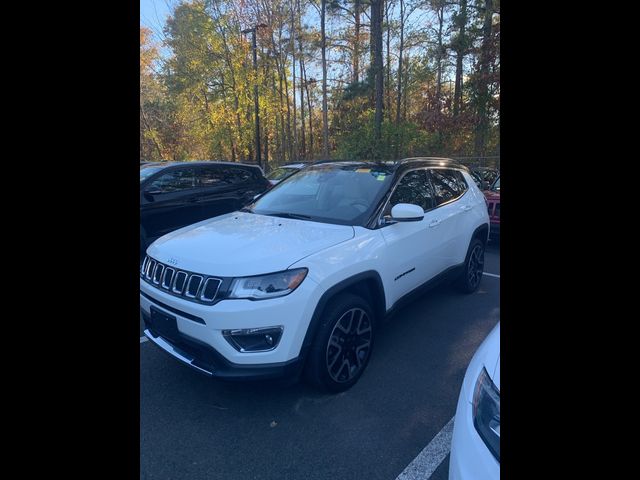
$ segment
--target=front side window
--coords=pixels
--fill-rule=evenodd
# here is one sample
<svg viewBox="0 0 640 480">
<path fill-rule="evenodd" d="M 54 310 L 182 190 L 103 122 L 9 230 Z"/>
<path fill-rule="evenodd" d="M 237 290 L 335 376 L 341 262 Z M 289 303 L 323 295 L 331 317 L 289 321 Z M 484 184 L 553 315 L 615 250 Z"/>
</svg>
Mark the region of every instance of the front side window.
<svg viewBox="0 0 640 480">
<path fill-rule="evenodd" d="M 195 168 L 181 168 L 165 173 L 152 182 L 150 186 L 150 190 L 158 191 L 162 193 L 171 193 L 195 188 L 196 185 Z"/>
<path fill-rule="evenodd" d="M 431 180 L 434 188 L 437 205 L 440 205 L 446 203 L 459 197 L 466 191 L 467 186 L 461 173 L 453 170 L 439 169 L 433 169 L 431 172 Z"/>
<path fill-rule="evenodd" d="M 163 166 L 147 165 L 142 165 L 140 168 L 140 183 L 141 183 L 148 178 L 154 174 L 158 172 L 164 168 Z"/>
<path fill-rule="evenodd" d="M 434 195 L 429 183 L 426 170 L 415 170 L 407 173 L 400 181 L 391 197 L 385 210 L 384 215 L 390 215 L 392 207 L 400 203 L 406 203 L 420 206 L 426 211 L 434 207 Z"/>
</svg>

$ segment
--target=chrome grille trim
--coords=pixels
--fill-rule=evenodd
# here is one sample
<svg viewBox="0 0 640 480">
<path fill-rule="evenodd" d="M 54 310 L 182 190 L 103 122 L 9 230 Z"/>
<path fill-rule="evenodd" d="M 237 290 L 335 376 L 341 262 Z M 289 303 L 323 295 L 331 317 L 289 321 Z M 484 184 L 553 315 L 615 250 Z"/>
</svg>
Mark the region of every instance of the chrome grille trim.
<svg viewBox="0 0 640 480">
<path fill-rule="evenodd" d="M 149 262 L 147 262 L 147 267 L 145 275 L 145 277 L 147 280 L 151 279 L 157 262 L 154 260 L 150 258 Z"/>
<path fill-rule="evenodd" d="M 180 294 L 181 296 L 187 284 L 188 279 L 188 275 L 186 272 L 182 271 L 178 271 L 175 275 L 175 279 L 173 283 L 173 288 L 170 290 L 174 293 Z M 180 277 L 183 276 L 184 278 L 184 283 L 182 284 L 182 288 L 178 289 L 176 287 L 178 283 L 178 278 Z"/>
<path fill-rule="evenodd" d="M 200 295 L 200 300 L 204 301 L 205 302 L 212 302 L 215 298 L 216 297 L 221 284 L 222 283 L 220 279 L 214 278 L 212 277 L 207 279 L 204 283 L 201 294 Z M 212 297 L 206 297 L 205 295 L 209 282 L 217 282 L 217 285 L 214 293 Z"/>
<path fill-rule="evenodd" d="M 189 298 L 196 298 L 199 290 L 202 283 L 203 277 L 200 275 L 192 274 L 188 279 L 185 290 L 185 295 Z M 189 290 L 192 290 L 191 285 L 193 281 L 197 281 L 198 282 L 196 288 L 195 286 L 195 291 L 192 295 Z"/>
<path fill-rule="evenodd" d="M 175 279 L 175 269 L 166 266 L 161 285 L 162 288 L 169 290 L 173 285 L 173 283 Z M 167 277 L 170 271 L 171 273 L 172 271 L 171 277 L 168 283 L 167 282 Z"/>
<path fill-rule="evenodd" d="M 191 301 L 198 303 L 211 304 L 215 302 L 221 287 L 223 279 L 207 275 L 177 269 L 173 267 L 160 262 L 147 255 L 146 255 L 141 265 L 140 272 L 140 277 L 152 286 L 172 295 Z M 182 282 L 182 288 L 178 287 Z"/>
<path fill-rule="evenodd" d="M 163 275 L 165 267 L 162 263 L 157 263 L 152 280 L 154 284 L 159 285 Z"/>
</svg>

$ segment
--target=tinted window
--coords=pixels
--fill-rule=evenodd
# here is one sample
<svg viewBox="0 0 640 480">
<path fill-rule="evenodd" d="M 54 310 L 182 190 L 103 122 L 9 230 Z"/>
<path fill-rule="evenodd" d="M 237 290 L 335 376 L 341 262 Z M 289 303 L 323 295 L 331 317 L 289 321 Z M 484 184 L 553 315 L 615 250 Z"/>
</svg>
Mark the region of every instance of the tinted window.
<svg viewBox="0 0 640 480">
<path fill-rule="evenodd" d="M 291 175 L 297 171 L 297 169 L 291 168 L 283 168 L 281 167 L 274 170 L 268 174 L 267 178 L 271 180 L 277 180 L 275 181 L 282 180 Z"/>
<path fill-rule="evenodd" d="M 431 170 L 431 178 L 435 193 L 436 200 L 438 205 L 448 202 L 462 195 L 465 191 L 467 186 L 461 173 L 453 170 L 433 169 L 435 170 Z"/>
<path fill-rule="evenodd" d="M 199 169 L 198 173 L 199 187 L 206 187 L 227 186 L 240 184 L 256 180 L 255 179 L 256 175 L 247 169 L 225 166 L 206 166 Z"/>
<path fill-rule="evenodd" d="M 152 175 L 161 170 L 165 167 L 161 166 L 158 166 L 142 165 L 140 168 L 140 182 L 142 182 L 148 178 Z"/>
<path fill-rule="evenodd" d="M 433 208 L 433 193 L 429 184 L 426 170 L 417 170 L 409 172 L 405 175 L 397 186 L 385 210 L 385 215 L 390 214 L 392 207 L 399 203 L 406 203 L 420 206 L 426 211 Z"/>
<path fill-rule="evenodd" d="M 163 193 L 168 193 L 195 188 L 195 168 L 182 168 L 180 169 L 173 170 L 162 175 L 152 182 L 149 189 L 159 191 Z"/>
<path fill-rule="evenodd" d="M 233 185 L 245 183 L 257 180 L 256 179 L 256 174 L 248 169 L 231 167 L 223 167 L 223 174 L 226 182 Z"/>
</svg>

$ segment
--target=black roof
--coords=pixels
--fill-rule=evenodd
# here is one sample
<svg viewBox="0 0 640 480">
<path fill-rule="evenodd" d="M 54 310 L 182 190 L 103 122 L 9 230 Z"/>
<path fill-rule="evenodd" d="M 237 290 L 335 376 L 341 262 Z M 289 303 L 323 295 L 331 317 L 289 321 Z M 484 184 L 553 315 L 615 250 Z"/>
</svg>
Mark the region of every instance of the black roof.
<svg viewBox="0 0 640 480">
<path fill-rule="evenodd" d="M 414 168 L 418 166 L 423 167 L 444 167 L 468 171 L 467 167 L 454 160 L 449 158 L 433 157 L 411 157 L 398 160 L 386 161 L 374 161 L 364 160 L 356 161 L 334 160 L 323 160 L 315 162 L 311 165 L 329 164 L 344 165 L 357 165 L 377 167 L 384 166 L 393 170 L 405 170 L 408 168 Z"/>
<path fill-rule="evenodd" d="M 158 166 L 167 167 L 179 165 L 191 165 L 196 166 L 216 164 L 224 165 L 243 166 L 247 167 L 260 168 L 259 165 L 255 164 L 244 163 L 223 161 L 164 161 L 160 162 L 148 162 L 143 165 L 146 166 Z"/>
</svg>

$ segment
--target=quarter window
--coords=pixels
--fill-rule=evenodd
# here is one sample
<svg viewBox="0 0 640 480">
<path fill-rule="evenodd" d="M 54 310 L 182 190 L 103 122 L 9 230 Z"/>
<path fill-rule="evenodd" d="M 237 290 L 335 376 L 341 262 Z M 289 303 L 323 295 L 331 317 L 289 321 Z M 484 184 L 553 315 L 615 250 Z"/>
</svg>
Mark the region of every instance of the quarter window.
<svg viewBox="0 0 640 480">
<path fill-rule="evenodd" d="M 417 170 L 407 172 L 397 186 L 385 210 L 384 214 L 389 215 L 393 206 L 399 203 L 406 203 L 420 206 L 426 211 L 434 207 L 434 196 L 428 180 L 426 170 Z"/>
<path fill-rule="evenodd" d="M 205 188 L 234 185 L 250 182 L 254 178 L 252 172 L 247 169 L 224 166 L 207 166 L 202 167 L 198 175 L 199 183 L 200 187 Z"/>
</svg>

